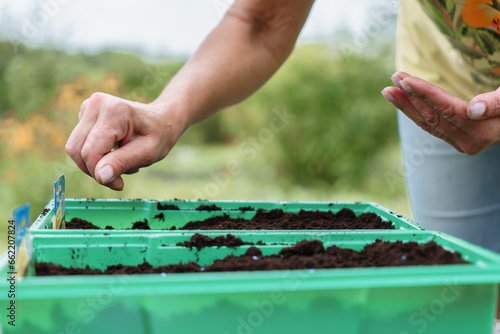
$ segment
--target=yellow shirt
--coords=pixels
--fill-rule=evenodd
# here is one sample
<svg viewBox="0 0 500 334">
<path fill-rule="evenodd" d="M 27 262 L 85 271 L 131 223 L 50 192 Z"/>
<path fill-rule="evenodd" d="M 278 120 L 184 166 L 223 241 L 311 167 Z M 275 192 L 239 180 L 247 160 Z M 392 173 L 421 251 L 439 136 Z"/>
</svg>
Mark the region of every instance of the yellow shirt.
<svg viewBox="0 0 500 334">
<path fill-rule="evenodd" d="M 467 101 L 478 94 L 494 90 L 500 86 L 500 31 L 499 23 L 500 14 L 498 0 L 401 0 L 398 22 L 396 65 L 397 70 L 406 72 L 411 75 L 424 79 Z"/>
</svg>

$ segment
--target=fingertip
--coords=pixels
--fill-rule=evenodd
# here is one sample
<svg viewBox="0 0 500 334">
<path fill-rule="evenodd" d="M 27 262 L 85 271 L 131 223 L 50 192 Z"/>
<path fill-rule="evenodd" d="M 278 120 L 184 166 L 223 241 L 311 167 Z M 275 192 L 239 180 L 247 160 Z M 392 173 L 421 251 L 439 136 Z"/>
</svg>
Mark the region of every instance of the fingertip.
<svg viewBox="0 0 500 334">
<path fill-rule="evenodd" d="M 400 84 L 400 82 L 402 79 L 402 78 L 397 71 L 396 73 L 394 73 L 391 77 L 391 79 L 395 86 L 399 88 L 402 88 Z"/>
<path fill-rule="evenodd" d="M 113 190 L 119 191 L 123 190 L 124 184 L 122 177 L 120 175 L 116 176 L 117 173 L 115 173 L 113 168 L 109 163 L 104 163 L 103 167 L 96 167 L 96 173 L 95 178 L 97 182 Z"/>
<path fill-rule="evenodd" d="M 400 86 L 400 81 L 405 79 L 408 78 L 412 78 L 410 77 L 412 76 L 405 72 L 397 71 L 399 72 L 395 72 L 391 77 L 391 79 L 396 87 L 402 89 L 401 84 Z"/>
<path fill-rule="evenodd" d="M 394 96 L 390 93 L 388 86 L 381 91 L 381 93 L 386 100 L 391 103 L 394 104 L 395 100 Z"/>
<path fill-rule="evenodd" d="M 399 83 L 400 85 L 403 90 L 409 93 L 414 93 L 414 91 L 412 87 L 411 87 L 407 81 L 405 81 L 406 79 L 399 81 Z"/>
<path fill-rule="evenodd" d="M 469 118 L 474 119 L 478 119 L 480 118 L 485 114 L 486 110 L 486 103 L 482 101 L 478 101 L 480 102 L 477 102 L 470 104 L 468 110 Z"/>
<path fill-rule="evenodd" d="M 97 175 L 98 173 L 101 182 L 100 183 L 104 185 L 106 185 L 112 181 L 113 181 L 114 173 L 113 168 L 109 165 L 105 165 L 99 169 Z"/>
</svg>

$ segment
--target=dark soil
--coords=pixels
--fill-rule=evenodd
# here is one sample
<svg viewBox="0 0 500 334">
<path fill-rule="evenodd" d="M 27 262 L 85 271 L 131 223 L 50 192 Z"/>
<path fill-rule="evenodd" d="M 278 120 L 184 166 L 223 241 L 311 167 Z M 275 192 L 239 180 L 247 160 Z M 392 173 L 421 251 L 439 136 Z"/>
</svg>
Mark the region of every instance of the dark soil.
<svg viewBox="0 0 500 334">
<path fill-rule="evenodd" d="M 46 208 L 41 212 L 42 217 L 43 216 L 47 214 L 47 213 L 51 211 L 50 209 Z"/>
<path fill-rule="evenodd" d="M 150 228 L 147 219 L 142 220 L 144 221 L 138 221 L 133 224 L 131 229 L 144 230 L 150 230 Z"/>
<path fill-rule="evenodd" d="M 66 229 L 95 229 L 100 230 L 101 228 L 85 220 L 78 218 L 74 217 L 76 218 L 72 218 L 69 222 L 66 222 Z M 142 220 L 144 221 L 140 221 L 134 222 L 131 229 L 142 230 L 150 230 L 150 228 L 147 219 Z M 112 226 L 108 225 L 103 229 L 110 230 L 116 230 Z"/>
<path fill-rule="evenodd" d="M 201 205 L 196 208 L 197 211 L 210 211 L 208 212 L 215 211 L 221 211 L 222 209 L 214 204 L 212 205 Z"/>
<path fill-rule="evenodd" d="M 166 204 L 162 205 L 163 204 L 159 203 L 157 205 L 157 210 L 180 210 L 178 206 L 170 204 Z"/>
<path fill-rule="evenodd" d="M 270 210 L 258 209 L 252 219 L 236 218 L 232 218 L 225 214 L 200 221 L 194 221 L 186 223 L 183 227 L 171 227 L 170 230 L 280 230 L 332 230 L 355 229 L 395 229 L 391 222 L 382 221 L 381 217 L 374 213 L 365 213 L 358 216 L 350 209 L 345 208 L 336 213 L 329 211 L 308 211 L 302 210 L 297 213 L 284 212 L 282 209 L 276 209 Z M 100 229 L 100 228 L 82 219 L 74 218 L 66 225 L 66 229 Z M 143 221 L 134 223 L 131 229 L 139 229 L 146 230 L 150 229 L 147 219 Z M 201 205 L 196 210 L 217 211 L 221 209 L 214 205 L 209 206 L 205 205 Z M 158 213 L 154 218 L 164 221 L 166 216 L 162 213 Z M 246 211 L 253 210 L 251 207 L 240 207 L 239 211 Z"/>
<path fill-rule="evenodd" d="M 366 213 L 362 214 L 357 217 L 352 210 L 344 208 L 335 214 L 329 211 L 308 211 L 302 210 L 297 213 L 289 213 L 279 209 L 275 209 L 268 211 L 262 209 L 258 209 L 254 217 L 249 220 L 241 218 L 231 218 L 227 215 L 218 216 L 199 221 L 188 222 L 185 226 L 177 229 L 184 230 L 307 230 L 316 229 L 320 230 L 341 229 L 395 229 L 391 222 L 383 222 L 380 216 L 373 213 Z"/>
<path fill-rule="evenodd" d="M 69 222 L 66 222 L 66 229 L 101 229 L 101 228 L 85 220 L 78 218 L 74 217 L 76 218 L 72 218 Z"/>
<path fill-rule="evenodd" d="M 239 207 L 238 210 L 242 212 L 250 211 L 254 211 L 255 209 L 249 206 L 245 207 Z"/>
<path fill-rule="evenodd" d="M 317 240 L 303 240 L 294 246 L 284 248 L 276 255 L 263 256 L 261 250 L 255 247 L 248 248 L 245 254 L 241 256 L 230 255 L 221 260 L 215 260 L 213 264 L 203 267 L 194 262 L 174 264 L 157 267 L 153 267 L 147 262 L 137 266 L 124 266 L 120 264 L 109 266 L 106 270 L 92 269 L 87 266 L 86 269 L 66 268 L 56 264 L 40 262 L 36 264 L 36 276 L 59 275 L 86 275 L 109 274 L 136 274 L 159 273 L 204 272 L 276 270 L 366 267 L 406 266 L 425 265 L 460 264 L 468 263 L 461 258 L 460 253 L 452 253 L 445 250 L 433 241 L 426 244 L 420 245 L 415 242 L 402 243 L 401 241 L 389 242 L 377 240 L 372 244 L 367 245 L 363 250 L 358 252 L 350 249 L 342 249 L 336 246 L 325 248 L 322 242 Z"/>
<path fill-rule="evenodd" d="M 157 219 L 159 219 L 161 221 L 165 221 L 165 217 L 164 213 L 160 213 L 156 215 L 152 218 Z"/>
<path fill-rule="evenodd" d="M 242 241 L 242 239 L 231 234 L 227 234 L 226 236 L 218 236 L 214 238 L 204 235 L 197 233 L 192 236 L 190 240 L 185 242 L 175 244 L 178 246 L 182 246 L 189 247 L 190 249 L 194 248 L 201 249 L 207 247 L 211 247 L 216 246 L 219 248 L 225 246 L 234 248 L 243 245 L 265 245 L 262 241 L 256 243 L 250 242 L 246 242 Z"/>
</svg>

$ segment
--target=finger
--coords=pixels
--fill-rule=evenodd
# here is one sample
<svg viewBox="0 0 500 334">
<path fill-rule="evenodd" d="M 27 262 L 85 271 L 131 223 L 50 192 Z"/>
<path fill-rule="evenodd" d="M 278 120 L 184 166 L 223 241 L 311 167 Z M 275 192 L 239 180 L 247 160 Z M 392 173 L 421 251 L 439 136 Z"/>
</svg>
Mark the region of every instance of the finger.
<svg viewBox="0 0 500 334">
<path fill-rule="evenodd" d="M 411 101 L 414 97 L 412 93 L 406 89 L 402 85 L 405 84 L 404 79 L 411 77 L 410 75 L 404 72 L 396 72 L 391 78 L 391 79 L 395 85 L 399 88 L 401 93 L 405 96 Z"/>
<path fill-rule="evenodd" d="M 84 114 L 87 109 L 89 102 L 90 98 L 86 98 L 88 99 L 84 100 L 81 106 L 79 114 L 79 121 L 81 120 Z"/>
<path fill-rule="evenodd" d="M 411 94 L 410 99 L 412 103 L 428 123 L 437 131 L 444 134 L 455 143 L 454 148 L 460 147 L 459 151 L 469 154 L 471 151 L 471 145 L 474 141 L 474 136 L 471 135 L 473 128 L 467 116 L 467 103 L 461 99 L 436 86 L 431 84 L 424 80 L 414 77 L 406 77 L 400 83 L 405 91 Z M 426 109 L 422 106 L 421 102 L 429 106 L 431 109 Z M 438 116 L 434 119 L 431 113 Z"/>
<path fill-rule="evenodd" d="M 159 160 L 160 156 L 156 156 L 155 149 L 158 145 L 153 143 L 153 141 L 148 142 L 143 136 L 138 139 L 129 141 L 127 144 L 105 155 L 100 159 L 95 168 L 96 172 L 95 178 L 99 183 L 108 185 L 118 179 L 122 174 L 136 171 L 141 167 L 148 166 Z"/>
<path fill-rule="evenodd" d="M 424 118 L 421 113 L 401 90 L 397 88 L 393 87 L 386 87 L 382 92 L 385 98 L 400 110 L 416 124 L 424 130 L 432 135 L 445 141 L 452 146 L 458 151 L 464 153 L 463 149 L 456 143 L 454 139 L 450 138 L 445 131 L 440 130 L 428 124 L 428 123 Z"/>
<path fill-rule="evenodd" d="M 400 96 L 401 102 L 405 102 L 401 105 L 406 109 L 401 109 L 405 112 L 414 113 L 415 111 L 419 113 L 421 117 L 417 117 L 416 115 L 411 115 L 414 117 L 409 117 L 418 125 L 425 130 L 429 132 L 431 127 L 439 130 L 440 126 L 446 126 L 446 124 L 442 124 L 441 119 L 434 109 L 421 99 L 410 92 L 406 89 L 399 89 L 399 92 L 395 91 L 395 97 Z M 408 76 L 399 82 L 400 85 L 405 88 L 405 81 Z M 408 101 L 411 105 L 411 108 L 407 103 Z"/>
<path fill-rule="evenodd" d="M 392 80 L 395 86 L 401 89 L 403 89 L 400 83 L 401 80 L 405 79 L 405 78 L 410 76 L 410 75 L 404 72 L 396 72 L 391 76 L 391 80 Z"/>
<path fill-rule="evenodd" d="M 124 186 L 124 182 L 121 176 L 120 176 L 113 181 L 109 183 L 105 184 L 105 186 L 113 190 L 119 191 L 123 190 Z"/>
<path fill-rule="evenodd" d="M 86 135 L 81 133 L 77 126 L 73 131 L 70 136 L 65 146 L 65 149 L 67 153 L 73 160 L 80 169 L 86 174 L 91 175 L 87 168 L 86 164 L 81 155 L 81 147 L 82 147 L 86 137 Z"/>
<path fill-rule="evenodd" d="M 89 171 L 82 155 L 82 149 L 87 139 L 90 132 L 94 126 L 97 119 L 97 113 L 86 113 L 84 117 L 80 121 L 72 132 L 65 146 L 65 149 L 67 153 L 75 162 L 80 169 L 87 174 L 92 175 Z"/>
<path fill-rule="evenodd" d="M 500 115 L 500 88 L 496 89 L 498 90 L 478 95 L 469 102 L 467 109 L 467 115 L 472 119 L 484 119 Z"/>
<path fill-rule="evenodd" d="M 87 168 L 93 177 L 96 178 L 95 169 L 97 164 L 105 155 L 110 153 L 116 147 L 116 144 L 122 140 L 127 141 L 130 137 L 133 130 L 125 117 L 115 117 L 116 112 L 112 111 L 101 113 L 101 115 L 90 132 L 82 149 L 82 157 L 85 162 Z"/>
<path fill-rule="evenodd" d="M 387 87 L 382 90 L 382 94 L 386 100 L 393 104 L 397 108 L 401 110 L 414 122 L 419 126 L 425 128 L 426 132 L 428 127 L 427 123 L 419 112 L 415 108 L 401 89 L 394 87 Z"/>
<path fill-rule="evenodd" d="M 404 90 L 410 93 L 431 107 L 432 110 L 441 116 L 441 118 L 453 124 L 458 127 L 463 127 L 468 119 L 466 113 L 467 107 L 467 103 L 459 98 L 436 86 L 431 84 L 424 80 L 414 77 L 407 77 L 400 82 Z"/>
<path fill-rule="evenodd" d="M 87 174 L 92 176 L 82 155 L 82 150 L 87 140 L 89 134 L 93 128 L 97 120 L 101 108 L 101 104 L 104 94 L 100 93 L 94 93 L 90 98 L 86 100 L 85 107 L 85 112 L 81 115 L 82 117 L 78 124 L 72 132 L 66 144 L 65 149 L 68 154 L 75 162 L 80 169 Z"/>
</svg>

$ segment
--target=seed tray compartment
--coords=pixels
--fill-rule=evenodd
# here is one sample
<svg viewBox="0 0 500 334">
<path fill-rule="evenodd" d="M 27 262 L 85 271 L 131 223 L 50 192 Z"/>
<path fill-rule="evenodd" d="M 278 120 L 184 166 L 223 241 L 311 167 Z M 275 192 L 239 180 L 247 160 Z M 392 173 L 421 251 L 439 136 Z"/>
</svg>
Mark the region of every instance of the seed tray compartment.
<svg viewBox="0 0 500 334">
<path fill-rule="evenodd" d="M 168 233 L 170 228 L 175 226 L 177 228 L 184 226 L 187 222 L 203 220 L 208 218 L 225 214 L 232 218 L 240 218 L 251 219 L 255 214 L 257 208 L 266 210 L 281 209 L 286 212 L 298 212 L 302 210 L 313 210 L 338 212 L 343 208 L 351 209 L 357 215 L 370 212 L 380 215 L 383 221 L 390 221 L 397 230 L 425 230 L 420 225 L 376 203 L 370 202 L 295 202 L 229 201 L 184 201 L 178 200 L 168 201 L 144 200 L 92 199 L 74 199 L 70 198 L 65 201 L 66 213 L 66 222 L 75 217 L 80 218 L 88 221 L 102 229 L 109 225 L 117 230 L 106 230 L 105 233 L 118 234 L 143 233 L 148 234 L 161 232 Z M 53 211 L 54 205 L 52 200 L 46 207 L 44 211 L 35 221 L 30 228 L 31 234 L 40 236 L 53 232 L 52 227 Z M 83 230 L 70 229 L 57 231 L 55 233 L 72 234 L 102 234 L 104 230 Z M 151 230 L 126 230 L 131 228 L 134 222 L 140 221 L 147 220 Z M 221 209 L 216 211 L 196 210 L 200 205 L 210 206 L 214 205 Z M 167 205 L 176 205 L 180 210 L 162 210 L 158 207 Z M 255 210 L 241 210 L 239 209 L 252 207 Z"/>
<path fill-rule="evenodd" d="M 424 243 L 433 240 L 448 250 L 460 252 L 470 264 L 408 267 L 360 268 L 249 272 L 84 276 L 44 277 L 28 276 L 16 284 L 16 326 L 12 327 L 2 320 L 2 332 L 7 333 L 32 333 L 37 332 L 58 333 L 67 331 L 101 333 L 121 332 L 136 333 L 278 333 L 303 333 L 313 331 L 355 334 L 396 333 L 464 333 L 491 334 L 500 277 L 500 256 L 451 236 L 431 231 L 371 231 L 339 233 L 291 231 L 284 233 L 273 231 L 234 231 L 234 235 L 248 242 L 264 241 L 265 245 L 259 247 L 265 255 L 278 253 L 280 249 L 303 239 L 319 239 L 327 246 L 333 245 L 360 250 L 367 244 L 379 239 L 386 241 L 413 241 Z M 152 266 L 195 260 L 202 264 L 230 254 L 241 255 L 249 246 L 194 249 L 176 246 L 178 242 L 188 241 L 194 232 L 173 232 L 168 234 L 160 233 L 144 235 L 111 234 L 92 239 L 84 235 L 67 235 L 55 233 L 46 238 L 34 238 L 34 259 L 74 267 L 104 268 L 111 264 L 138 265 L 146 259 Z M 5 310 L 9 302 L 6 294 L 0 294 L 0 307 Z M 0 274 L 6 275 L 7 265 L 5 255 L 0 261 Z M 205 231 L 212 238 L 225 233 Z M 0 289 L 7 288 L 8 281 L 1 279 Z"/>
</svg>

